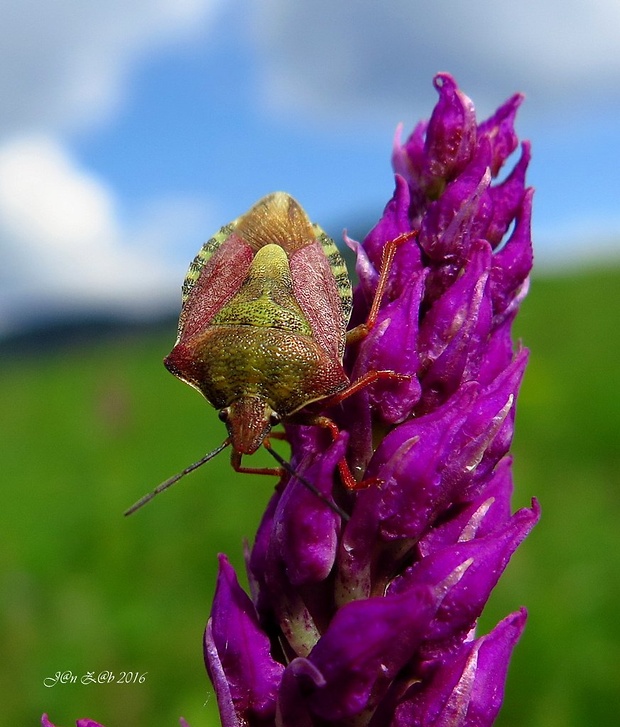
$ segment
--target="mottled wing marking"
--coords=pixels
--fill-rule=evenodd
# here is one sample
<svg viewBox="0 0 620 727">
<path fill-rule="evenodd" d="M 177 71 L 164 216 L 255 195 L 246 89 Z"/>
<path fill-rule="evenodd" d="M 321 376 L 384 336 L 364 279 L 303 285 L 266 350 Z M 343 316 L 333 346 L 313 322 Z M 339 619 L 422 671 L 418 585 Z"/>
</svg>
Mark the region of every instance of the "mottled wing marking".
<svg viewBox="0 0 620 727">
<path fill-rule="evenodd" d="M 215 252 L 231 234 L 236 225 L 237 219 L 227 225 L 223 226 L 215 235 L 205 242 L 200 250 L 191 263 L 182 286 L 182 307 L 186 304 L 192 290 L 196 284 L 204 267 Z"/>
<path fill-rule="evenodd" d="M 342 318 L 345 329 L 348 324 L 352 308 L 352 287 L 348 272 L 344 260 L 335 243 L 322 229 L 318 224 L 313 225 L 315 237 L 321 245 L 324 252 L 327 258 L 335 280 L 342 307 Z"/>
<path fill-rule="evenodd" d="M 343 259 L 334 242 L 318 225 L 311 223 L 306 213 L 296 200 L 284 192 L 277 192 L 264 197 L 247 212 L 232 222 L 224 226 L 212 237 L 206 241 L 190 265 L 182 287 L 182 309 L 179 321 L 179 337 L 181 337 L 189 310 L 188 302 L 208 262 L 234 232 L 236 238 L 249 246 L 255 252 L 268 245 L 275 244 L 282 248 L 289 258 L 307 246 L 318 242 L 328 262 L 336 287 L 340 301 L 340 316 L 343 330 L 347 328 L 352 306 L 352 292 L 350 279 Z"/>
</svg>

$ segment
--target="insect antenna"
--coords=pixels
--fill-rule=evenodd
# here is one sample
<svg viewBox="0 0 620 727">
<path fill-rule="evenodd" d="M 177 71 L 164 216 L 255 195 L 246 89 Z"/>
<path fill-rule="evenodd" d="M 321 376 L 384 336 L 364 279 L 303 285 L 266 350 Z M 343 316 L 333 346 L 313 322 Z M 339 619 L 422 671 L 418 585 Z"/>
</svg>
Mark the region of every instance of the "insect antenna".
<svg viewBox="0 0 620 727">
<path fill-rule="evenodd" d="M 151 492 L 145 495 L 124 512 L 124 516 L 129 516 L 151 500 L 157 495 L 167 489 L 185 476 L 201 466 L 213 458 L 230 444 L 228 437 L 224 442 L 215 449 L 208 453 L 201 459 L 194 463 L 188 466 L 180 472 L 169 478 L 160 484 Z"/>
<path fill-rule="evenodd" d="M 290 475 L 296 478 L 309 490 L 334 512 L 341 517 L 347 523 L 351 517 L 346 512 L 335 503 L 329 499 L 312 483 L 300 474 L 292 467 L 290 463 L 285 460 L 265 442 L 263 445 L 271 455 Z"/>
</svg>

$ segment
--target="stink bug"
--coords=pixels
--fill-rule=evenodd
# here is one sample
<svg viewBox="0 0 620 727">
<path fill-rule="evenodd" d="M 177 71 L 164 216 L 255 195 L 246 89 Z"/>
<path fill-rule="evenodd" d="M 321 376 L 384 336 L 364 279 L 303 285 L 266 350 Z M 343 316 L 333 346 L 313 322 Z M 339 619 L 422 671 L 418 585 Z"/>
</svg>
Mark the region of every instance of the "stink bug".
<svg viewBox="0 0 620 727">
<path fill-rule="evenodd" d="M 362 338 L 374 323 L 383 294 L 389 262 L 398 243 L 413 236 L 409 232 L 386 246 L 380 280 L 367 323 L 346 333 L 352 305 L 352 289 L 346 266 L 335 244 L 318 225 L 312 223 L 301 206 L 289 195 L 278 191 L 266 197 L 207 241 L 191 264 L 182 288 L 182 304 L 176 344 L 163 363 L 170 372 L 202 393 L 226 424 L 228 436 L 218 448 L 159 486 L 128 510 L 128 514 L 230 445 L 232 467 L 239 472 L 280 474 L 282 470 L 241 467 L 242 456 L 252 454 L 263 444 L 274 457 L 268 440 L 272 427 L 283 421 L 326 427 L 335 439 L 339 431 L 333 420 L 312 412 L 308 405 L 320 401 L 323 409 L 333 405 L 379 378 L 407 378 L 390 371 L 372 371 L 351 384 L 342 366 L 346 342 Z M 358 486 L 344 460 L 338 466 L 345 486 L 352 490 Z"/>
</svg>

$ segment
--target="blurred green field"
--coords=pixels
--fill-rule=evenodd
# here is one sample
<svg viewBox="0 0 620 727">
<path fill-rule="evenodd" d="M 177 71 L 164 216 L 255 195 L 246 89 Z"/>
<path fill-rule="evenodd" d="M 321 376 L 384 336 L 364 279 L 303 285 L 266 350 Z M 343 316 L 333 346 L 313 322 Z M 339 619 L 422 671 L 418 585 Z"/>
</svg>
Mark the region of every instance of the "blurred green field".
<svg viewBox="0 0 620 727">
<path fill-rule="evenodd" d="M 3 493 L 0 514 L 0 633 L 3 656 L 0 668 L 0 723 L 13 727 L 38 725 L 45 710 L 56 724 L 67 727 L 86 715 L 110 727 L 166 727 L 183 715 L 193 727 L 219 725 L 214 699 L 203 665 L 201 641 L 215 582 L 217 552 L 224 551 L 242 571 L 242 540 L 252 537 L 274 480 L 233 473 L 225 454 L 127 520 L 121 513 L 138 497 L 221 441 L 224 427 L 198 394 L 171 377 L 160 364 L 176 333 L 172 327 L 168 334 L 130 335 L 77 347 L 65 347 L 41 356 L 8 357 L 0 363 L 0 425 Z M 508 727 L 617 725 L 620 712 L 620 529 L 620 377 L 617 360 L 620 355 L 620 270 L 609 270 L 568 277 L 535 278 L 516 330 L 533 353 L 519 404 L 515 448 L 515 508 L 527 505 L 534 494 L 542 503 L 543 519 L 512 561 L 483 618 L 482 632 L 523 603 L 529 608 L 529 624 L 512 662 L 505 706 L 497 725 Z M 143 684 L 80 684 L 82 675 L 107 671 L 146 674 Z M 43 681 L 58 672 L 73 672 L 78 683 L 46 687 Z"/>
</svg>

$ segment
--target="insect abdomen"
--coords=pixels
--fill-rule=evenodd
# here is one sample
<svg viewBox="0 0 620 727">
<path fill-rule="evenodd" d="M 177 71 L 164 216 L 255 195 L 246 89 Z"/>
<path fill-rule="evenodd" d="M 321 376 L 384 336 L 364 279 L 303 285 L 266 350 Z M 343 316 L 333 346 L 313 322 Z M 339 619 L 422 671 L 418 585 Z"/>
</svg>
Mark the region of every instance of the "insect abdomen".
<svg viewBox="0 0 620 727">
<path fill-rule="evenodd" d="M 275 329 L 249 326 L 213 326 L 186 346 L 181 344 L 174 349 L 166 361 L 167 368 L 201 391 L 214 407 L 223 408 L 242 396 L 255 396 L 265 399 L 280 416 L 285 416 L 299 409 L 309 402 L 335 393 L 347 386 L 348 380 L 340 363 L 327 356 L 312 338 Z"/>
</svg>

